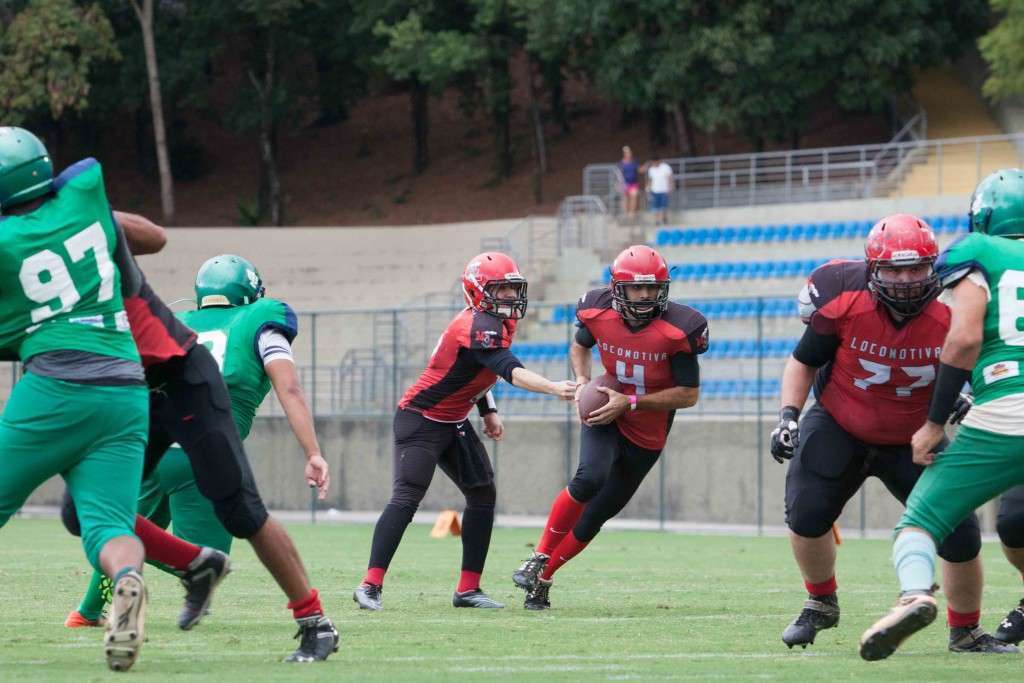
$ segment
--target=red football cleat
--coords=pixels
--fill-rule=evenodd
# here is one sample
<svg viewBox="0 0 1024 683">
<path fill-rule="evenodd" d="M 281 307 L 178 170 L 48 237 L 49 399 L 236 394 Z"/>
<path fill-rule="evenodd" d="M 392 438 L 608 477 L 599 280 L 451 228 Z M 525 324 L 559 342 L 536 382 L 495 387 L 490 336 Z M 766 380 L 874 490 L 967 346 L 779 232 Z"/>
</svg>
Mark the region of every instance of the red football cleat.
<svg viewBox="0 0 1024 683">
<path fill-rule="evenodd" d="M 67 616 L 64 625 L 68 628 L 101 627 L 105 625 L 105 620 L 102 615 L 98 620 L 91 620 L 84 618 L 76 609 Z"/>
</svg>

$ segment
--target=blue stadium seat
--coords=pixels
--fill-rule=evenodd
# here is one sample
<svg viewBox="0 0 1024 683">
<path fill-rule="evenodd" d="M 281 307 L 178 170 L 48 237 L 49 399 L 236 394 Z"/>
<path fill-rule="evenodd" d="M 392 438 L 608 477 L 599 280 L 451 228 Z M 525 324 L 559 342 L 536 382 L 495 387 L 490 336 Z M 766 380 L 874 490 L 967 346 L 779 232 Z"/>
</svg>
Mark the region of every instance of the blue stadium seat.
<svg viewBox="0 0 1024 683">
<path fill-rule="evenodd" d="M 672 231 L 665 229 L 657 230 L 655 237 L 655 243 L 657 247 L 662 247 L 671 245 L 672 241 Z"/>
</svg>

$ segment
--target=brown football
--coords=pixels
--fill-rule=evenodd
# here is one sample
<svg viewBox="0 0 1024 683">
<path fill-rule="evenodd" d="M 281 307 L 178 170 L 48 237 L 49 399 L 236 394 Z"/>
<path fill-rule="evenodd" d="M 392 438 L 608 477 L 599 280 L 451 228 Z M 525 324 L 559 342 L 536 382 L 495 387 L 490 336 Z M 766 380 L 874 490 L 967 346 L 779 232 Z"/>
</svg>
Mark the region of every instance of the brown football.
<svg viewBox="0 0 1024 683">
<path fill-rule="evenodd" d="M 591 413 L 604 406 L 608 401 L 608 396 L 602 392 L 598 391 L 598 387 L 605 387 L 623 394 L 623 387 L 615 377 L 607 374 L 602 374 L 586 384 L 580 393 L 578 405 L 579 414 L 582 420 L 589 419 Z"/>
</svg>

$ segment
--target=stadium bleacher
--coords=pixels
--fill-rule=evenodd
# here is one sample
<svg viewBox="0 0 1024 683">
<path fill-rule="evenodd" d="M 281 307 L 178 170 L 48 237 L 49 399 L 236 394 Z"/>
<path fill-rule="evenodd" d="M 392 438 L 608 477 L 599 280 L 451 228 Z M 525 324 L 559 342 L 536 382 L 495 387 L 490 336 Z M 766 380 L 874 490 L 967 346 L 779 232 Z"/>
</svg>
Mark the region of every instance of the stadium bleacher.
<svg viewBox="0 0 1024 683">
<path fill-rule="evenodd" d="M 771 297 L 767 298 L 688 300 L 680 301 L 700 311 L 709 320 L 752 318 L 760 315 L 773 318 L 795 316 L 797 312 L 796 300 L 792 297 Z M 550 315 L 541 318 L 541 323 L 562 324 L 575 320 L 576 304 L 565 304 L 550 308 Z"/>
<path fill-rule="evenodd" d="M 755 358 L 760 355 L 766 358 L 783 358 L 788 356 L 799 341 L 795 338 L 773 338 L 761 340 L 759 353 L 757 338 L 739 338 L 737 339 L 715 339 L 704 356 L 706 358 L 734 359 L 741 358 Z M 514 344 L 514 351 L 521 360 L 543 362 L 565 359 L 568 353 L 568 344 L 555 342 L 522 342 Z"/>
<path fill-rule="evenodd" d="M 866 237 L 875 222 L 866 220 L 739 226 L 725 226 L 661 229 L 655 233 L 654 246 L 660 247 L 717 245 L 715 244 L 742 244 L 771 242 L 806 241 L 836 239 L 861 239 Z M 967 215 L 925 216 L 925 219 L 937 234 L 949 234 L 968 231 Z"/>
</svg>

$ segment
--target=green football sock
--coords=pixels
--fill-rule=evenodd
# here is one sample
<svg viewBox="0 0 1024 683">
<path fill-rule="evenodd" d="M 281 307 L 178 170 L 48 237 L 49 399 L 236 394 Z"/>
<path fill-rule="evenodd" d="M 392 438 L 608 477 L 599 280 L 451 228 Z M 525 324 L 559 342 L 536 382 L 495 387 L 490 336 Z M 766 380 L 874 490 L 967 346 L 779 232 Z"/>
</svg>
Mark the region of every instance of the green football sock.
<svg viewBox="0 0 1024 683">
<path fill-rule="evenodd" d="M 108 601 L 110 589 L 108 585 L 104 590 L 103 582 L 110 582 L 103 573 L 94 570 L 89 586 L 78 607 L 78 612 L 85 618 L 94 621 L 100 617 Z"/>
</svg>

